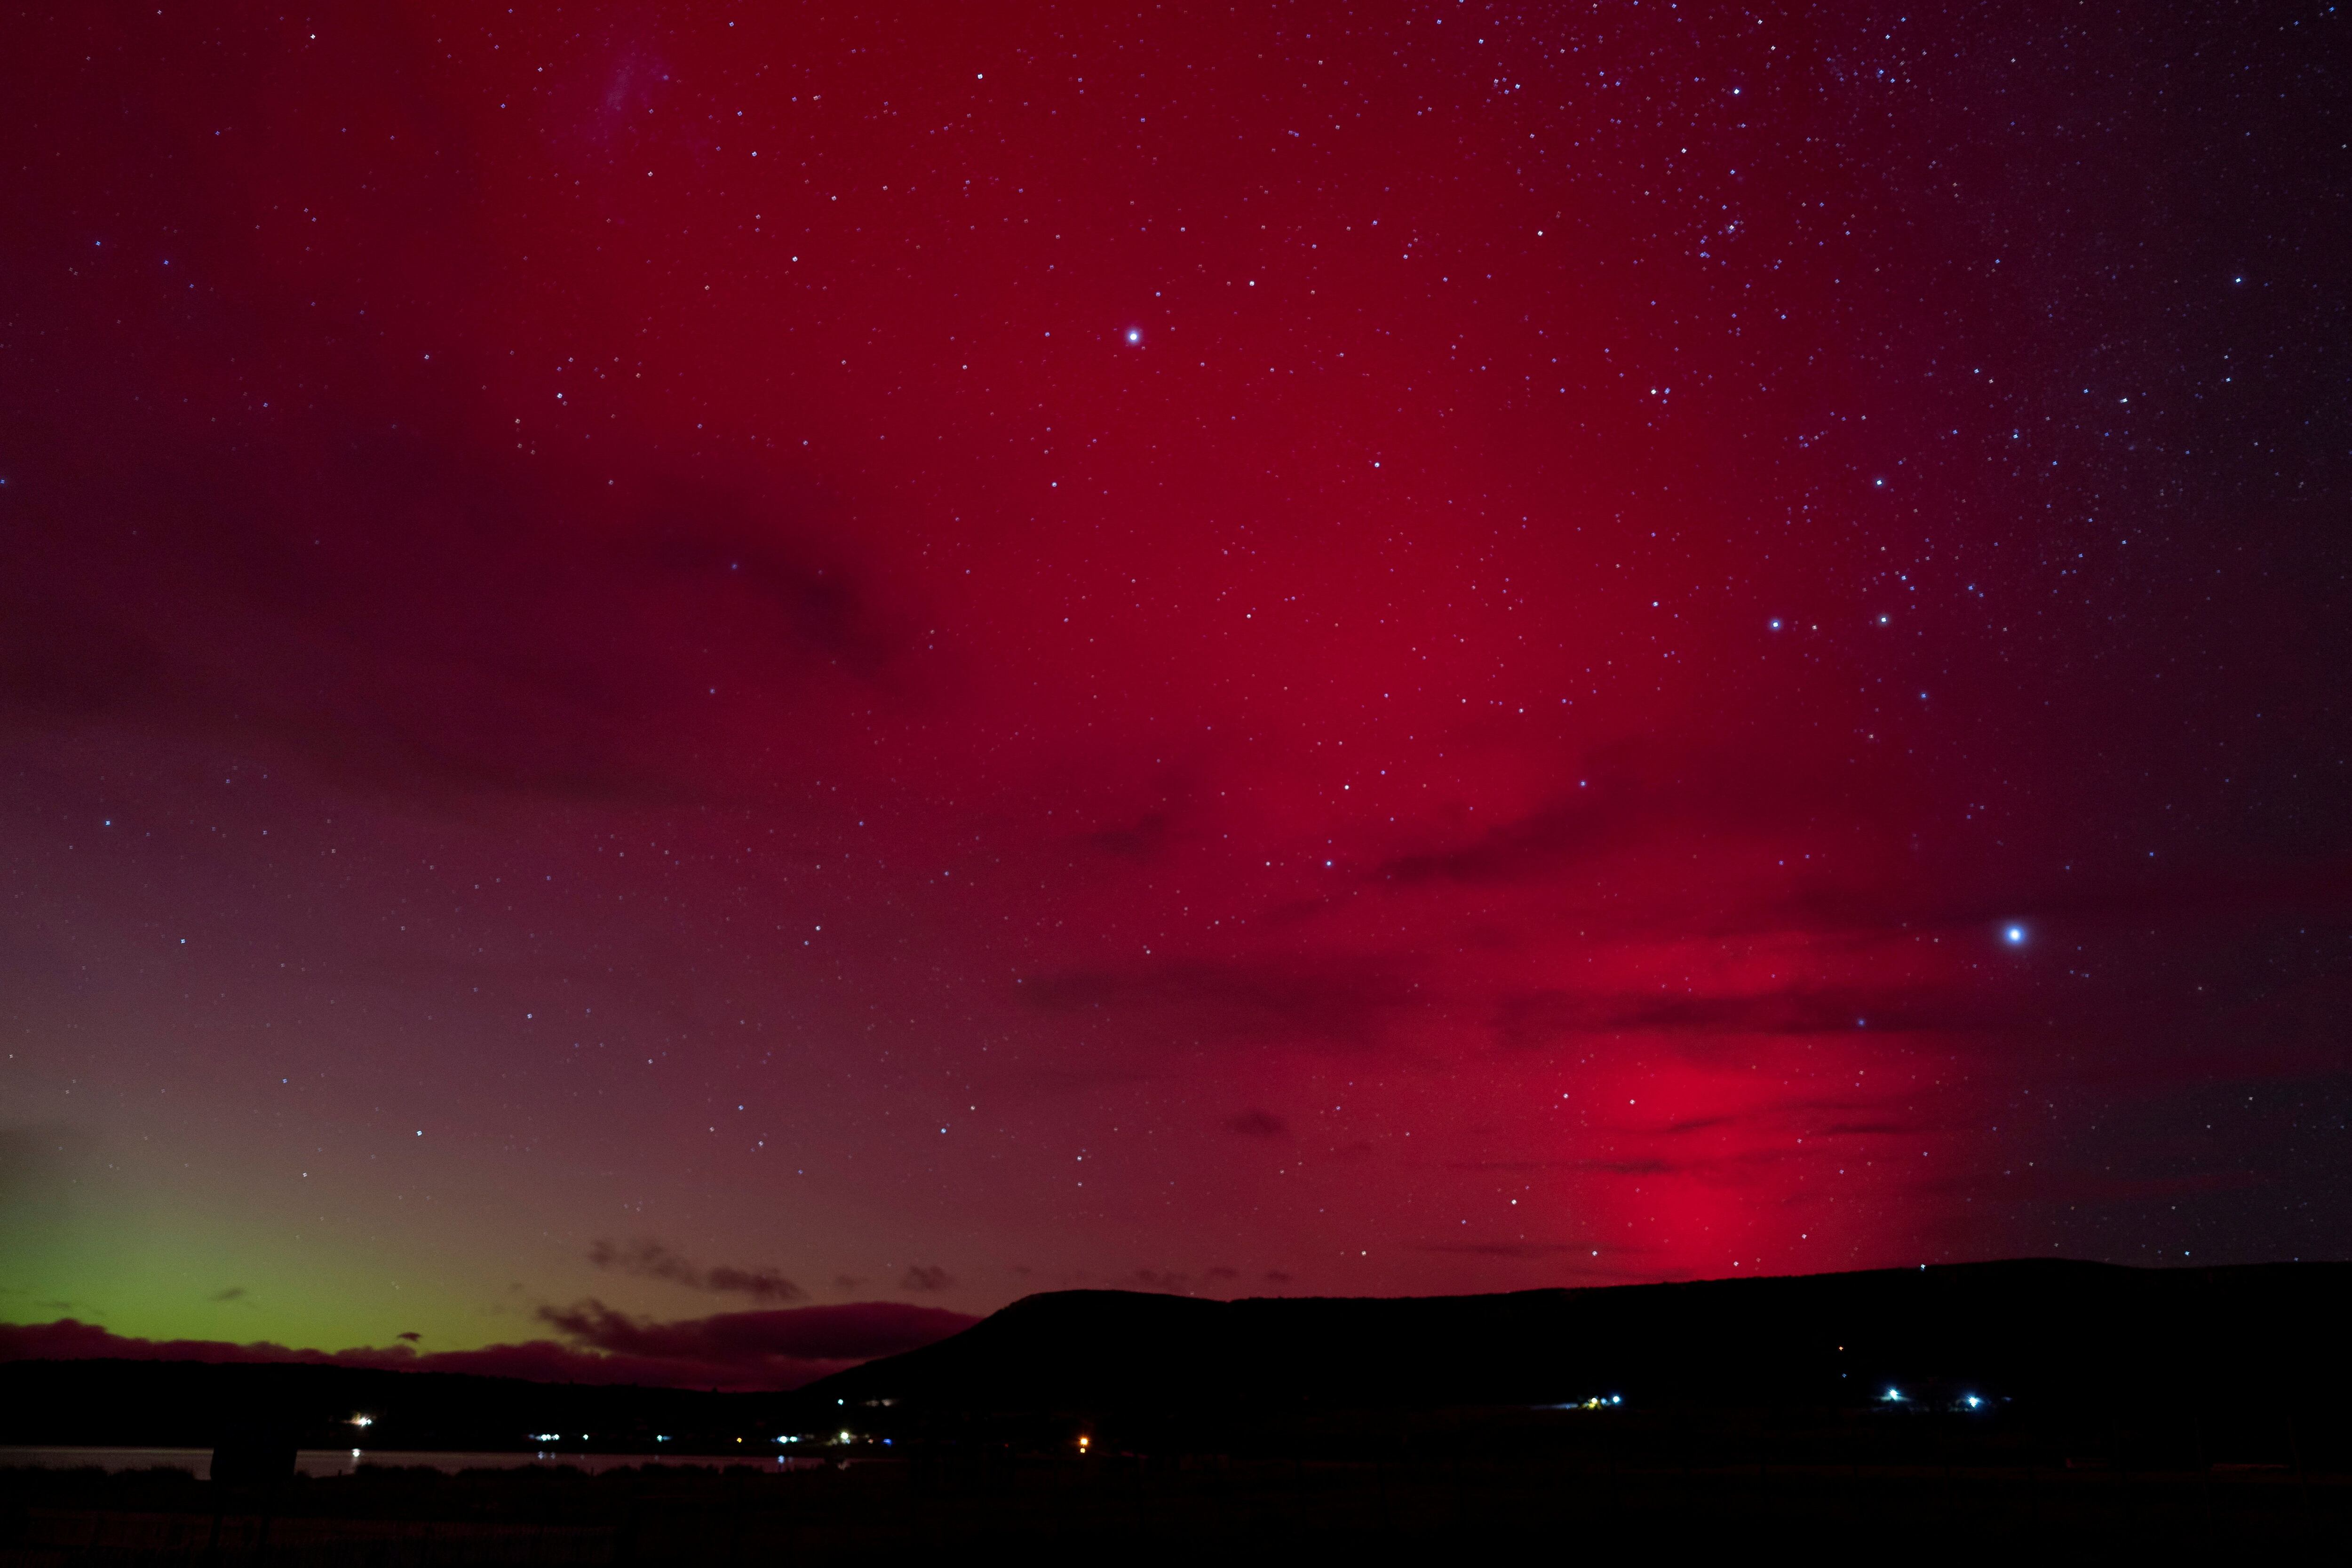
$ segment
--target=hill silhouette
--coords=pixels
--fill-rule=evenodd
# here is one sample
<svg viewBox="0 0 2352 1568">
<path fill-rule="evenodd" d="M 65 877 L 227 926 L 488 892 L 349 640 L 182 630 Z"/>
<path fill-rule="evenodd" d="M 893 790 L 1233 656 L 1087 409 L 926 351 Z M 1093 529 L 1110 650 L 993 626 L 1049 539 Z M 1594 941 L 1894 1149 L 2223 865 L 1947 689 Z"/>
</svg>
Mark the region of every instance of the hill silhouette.
<svg viewBox="0 0 2352 1568">
<path fill-rule="evenodd" d="M 2343 1324 L 2352 1321 L 2352 1265 L 2305 1263 L 2191 1269 L 2144 1269 L 2083 1262 L 2031 1259 L 1909 1269 L 1442 1298 L 1203 1300 L 1116 1291 L 1069 1291 L 1027 1297 L 947 1341 L 831 1375 L 789 1396 L 803 1411 L 881 1405 L 944 1411 L 1193 1411 L 1308 1405 L 1361 1408 L 1562 1404 L 1616 1394 L 1647 1406 L 1900 1404 L 2024 1398 L 2074 1407 L 2180 1397 L 2259 1405 L 2336 1400 L 2352 1389 Z"/>
<path fill-rule="evenodd" d="M 739 1455 L 783 1433 L 857 1432 L 919 1441 L 988 1415 L 1054 1417 L 995 1429 L 1027 1436 L 1101 1421 L 1168 1447 L 1218 1447 L 1272 1415 L 1560 1405 L 1618 1395 L 1628 1411 L 1760 1409 L 2026 1410 L 2094 1424 L 2136 1413 L 2295 1432 L 2327 1446 L 2352 1435 L 2352 1265 L 2305 1263 L 2190 1269 L 2143 1269 L 2059 1260 L 2021 1260 L 1909 1269 L 1442 1298 L 1207 1300 L 1119 1291 L 1070 1290 L 1028 1297 L 939 1343 L 863 1364 L 788 1394 L 730 1394 L 297 1364 L 210 1364 L 109 1360 L 26 1361 L 0 1366 L 0 1443 L 212 1444 L 226 1424 L 261 1418 L 299 1429 L 310 1447 L 352 1443 L 352 1415 L 369 1413 L 368 1447 L 653 1451 Z"/>
</svg>

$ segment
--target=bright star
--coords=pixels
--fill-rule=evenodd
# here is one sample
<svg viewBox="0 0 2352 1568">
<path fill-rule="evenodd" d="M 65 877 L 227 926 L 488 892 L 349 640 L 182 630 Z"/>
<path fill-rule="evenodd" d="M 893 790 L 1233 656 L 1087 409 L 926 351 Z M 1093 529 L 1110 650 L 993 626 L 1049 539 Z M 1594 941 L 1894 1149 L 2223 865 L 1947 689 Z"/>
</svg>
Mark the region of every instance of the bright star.
<svg viewBox="0 0 2352 1568">
<path fill-rule="evenodd" d="M 2011 925 L 2005 929 L 2003 935 L 2006 942 L 2012 946 L 2022 945 L 2026 937 L 2026 930 L 2021 925 Z"/>
<path fill-rule="evenodd" d="M 1142 335 L 1139 328 L 1130 327 L 1126 331 L 1125 337 L 1127 342 L 1131 345 L 1139 344 Z"/>
</svg>

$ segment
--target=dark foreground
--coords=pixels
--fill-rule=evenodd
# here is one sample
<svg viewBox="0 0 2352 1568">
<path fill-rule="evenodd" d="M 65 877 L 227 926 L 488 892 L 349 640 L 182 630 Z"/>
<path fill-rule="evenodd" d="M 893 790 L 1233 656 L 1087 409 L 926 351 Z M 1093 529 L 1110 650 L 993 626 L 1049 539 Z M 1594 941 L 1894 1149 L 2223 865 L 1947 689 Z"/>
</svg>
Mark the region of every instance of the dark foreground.
<svg viewBox="0 0 2352 1568">
<path fill-rule="evenodd" d="M 1109 1291 L 1030 1297 L 954 1338 L 779 1395 L 568 1387 L 314 1367 L 31 1362 L 0 1371 L 0 1427 L 31 1442 L 215 1442 L 220 1487 L 183 1473 L 0 1472 L 0 1568 L 565 1563 L 627 1564 L 989 1561 L 1020 1552 L 1055 1562 L 1465 1561 L 1723 1552 L 1941 1561 L 1985 1554 L 2340 1560 L 2352 1509 L 2352 1265 L 2140 1271 L 2043 1260 L 1815 1277 L 1415 1300 L 1202 1301 Z M 285 1480 L 297 1447 L 348 1443 L 360 1410 L 386 1446 L 511 1447 L 559 1430 L 613 1453 L 764 1455 L 770 1468 L 467 1471 L 388 1470 Z M 778 1475 L 777 1456 L 835 1462 Z"/>
<path fill-rule="evenodd" d="M 275 1568 L 407 1568 L 446 1563 L 708 1564 L 922 1561 L 1035 1552 L 1055 1561 L 1181 1562 L 1211 1552 L 1234 1560 L 1460 1561 L 1465 1552 L 1682 1555 L 1699 1550 L 1802 1550 L 1818 1558 L 1941 1558 L 1986 1552 L 2221 1552 L 2243 1561 L 2334 1547 L 2352 1524 L 2352 1477 L 2275 1468 L 2135 1469 L 2021 1453 L 2001 1463 L 1983 1452 L 1892 1464 L 1883 1453 L 1776 1463 L 1768 1450 L 1751 1461 L 1696 1453 L 1687 1467 L 1654 1452 L 1619 1461 L 1601 1453 L 1423 1455 L 1411 1459 L 1316 1460 L 973 1456 L 879 1461 L 777 1476 L 744 1468 L 607 1473 L 386 1470 L 285 1484 L 274 1497 L 219 1490 L 182 1472 L 0 1472 L 0 1568 L 269 1563 Z"/>
</svg>

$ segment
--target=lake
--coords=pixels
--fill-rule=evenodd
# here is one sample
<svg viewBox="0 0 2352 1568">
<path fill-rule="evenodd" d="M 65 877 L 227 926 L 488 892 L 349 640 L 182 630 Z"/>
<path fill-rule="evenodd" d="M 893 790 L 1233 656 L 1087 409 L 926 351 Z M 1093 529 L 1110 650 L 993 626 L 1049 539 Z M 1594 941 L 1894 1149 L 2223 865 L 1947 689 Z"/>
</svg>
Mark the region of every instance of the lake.
<svg viewBox="0 0 2352 1568">
<path fill-rule="evenodd" d="M 423 1467 L 451 1473 L 465 1469 L 569 1467 L 592 1473 L 641 1466 L 718 1466 L 756 1463 L 759 1468 L 777 1470 L 816 1468 L 831 1462 L 817 1458 L 777 1456 L 756 1461 L 748 1457 L 654 1454 L 602 1454 L 545 1450 L 534 1452 L 413 1451 L 344 1448 L 300 1450 L 296 1458 L 299 1472 L 314 1477 L 350 1475 L 364 1465 L 387 1468 Z M 206 1448 L 94 1447 L 0 1447 L 0 1468 L 22 1467 L 50 1468 L 98 1468 L 109 1471 L 164 1468 L 189 1470 L 199 1479 L 208 1479 L 213 1450 Z"/>
</svg>

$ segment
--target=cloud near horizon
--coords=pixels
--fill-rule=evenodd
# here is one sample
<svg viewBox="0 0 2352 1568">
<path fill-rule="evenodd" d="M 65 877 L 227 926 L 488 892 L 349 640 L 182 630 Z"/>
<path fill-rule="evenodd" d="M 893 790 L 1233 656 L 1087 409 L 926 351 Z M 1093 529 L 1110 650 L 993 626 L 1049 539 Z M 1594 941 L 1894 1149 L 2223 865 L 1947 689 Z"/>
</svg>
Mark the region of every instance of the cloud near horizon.
<svg viewBox="0 0 2352 1568">
<path fill-rule="evenodd" d="M 600 1237 L 591 1247 L 588 1260 L 597 1268 L 641 1277 L 658 1279 L 714 1293 L 740 1293 L 761 1301 L 793 1301 L 807 1300 L 808 1292 L 771 1267 L 748 1269 L 724 1265 L 700 1268 L 659 1242 L 646 1237 L 623 1247 Z"/>
<path fill-rule="evenodd" d="M 0 1361 L 98 1359 L 248 1363 L 301 1363 L 516 1378 L 523 1380 L 761 1391 L 791 1389 L 870 1359 L 911 1350 L 950 1336 L 979 1320 L 952 1310 L 891 1302 L 869 1302 L 729 1313 L 668 1321 L 633 1318 L 592 1299 L 567 1308 L 541 1307 L 538 1317 L 563 1336 L 453 1352 L 418 1352 L 406 1343 L 330 1352 L 276 1344 L 188 1339 L 161 1341 L 118 1334 L 105 1327 L 66 1317 L 46 1324 L 0 1325 Z"/>
</svg>

